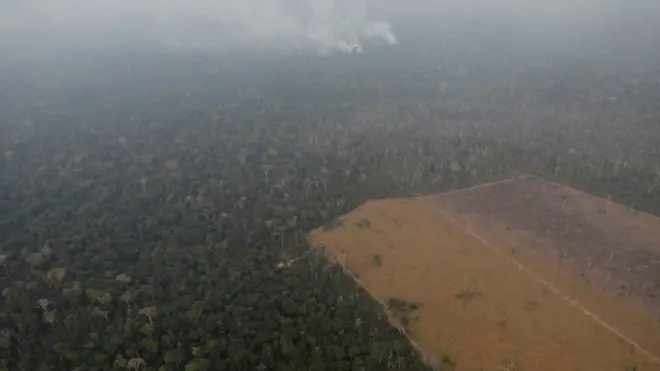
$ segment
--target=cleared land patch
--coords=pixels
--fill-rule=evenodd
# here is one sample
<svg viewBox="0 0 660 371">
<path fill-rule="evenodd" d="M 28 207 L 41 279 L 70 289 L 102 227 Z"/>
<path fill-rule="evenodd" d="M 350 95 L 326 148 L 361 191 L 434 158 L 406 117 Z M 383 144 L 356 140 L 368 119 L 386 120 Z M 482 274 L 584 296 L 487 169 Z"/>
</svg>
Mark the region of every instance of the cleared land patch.
<svg viewBox="0 0 660 371">
<path fill-rule="evenodd" d="M 366 289 L 386 306 L 392 321 L 402 326 L 426 356 L 447 369 L 470 370 L 660 370 L 660 322 L 653 290 L 654 273 L 643 268 L 653 266 L 660 239 L 654 239 L 660 231 L 658 219 L 538 178 L 525 177 L 499 183 L 436 195 L 407 199 L 388 199 L 369 202 L 343 217 L 334 227 L 313 231 L 310 238 L 314 246 L 319 247 L 346 267 Z M 637 289 L 622 292 L 622 281 Z"/>
</svg>

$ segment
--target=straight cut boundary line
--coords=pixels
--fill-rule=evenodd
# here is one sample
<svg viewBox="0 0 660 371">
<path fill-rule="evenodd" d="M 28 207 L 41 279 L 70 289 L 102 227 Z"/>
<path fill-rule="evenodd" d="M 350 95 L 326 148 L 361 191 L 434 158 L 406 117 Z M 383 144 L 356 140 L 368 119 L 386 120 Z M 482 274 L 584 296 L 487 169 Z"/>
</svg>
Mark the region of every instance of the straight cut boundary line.
<svg viewBox="0 0 660 371">
<path fill-rule="evenodd" d="M 599 325 L 615 335 L 633 347 L 646 356 L 660 367 L 660 359 L 651 352 L 627 336 L 622 333 L 604 320 L 590 311 L 584 306 L 577 301 L 569 297 L 549 282 L 506 254 L 495 245 L 471 230 L 465 227 L 455 218 L 449 215 L 438 207 L 435 208 L 438 212 L 460 228 L 462 230 L 483 243 L 507 261 L 528 275 L 536 281 L 569 303 L 573 307 L 590 318 Z"/>
<path fill-rule="evenodd" d="M 350 270 L 343 261 L 340 261 L 339 256 L 340 254 L 324 246 L 315 246 L 309 237 L 310 249 L 327 260 L 329 263 L 333 263 L 341 267 L 344 274 L 354 281 L 354 283 L 368 295 L 373 300 L 380 305 L 390 325 L 399 331 L 406 339 L 413 348 L 418 354 L 422 363 L 430 367 L 434 370 L 439 370 L 437 359 L 437 355 L 427 352 L 415 341 L 407 330 L 397 321 L 390 315 L 391 311 L 386 303 L 364 285 L 357 275 Z M 296 261 L 304 256 L 292 260 Z"/>
<path fill-rule="evenodd" d="M 660 215 L 656 215 L 652 213 L 636 209 L 632 207 L 623 204 L 615 200 L 611 200 L 603 197 L 592 194 L 584 190 L 576 188 L 563 182 L 546 178 L 535 174 L 523 173 L 524 174 L 517 175 L 507 178 L 463 188 L 459 188 L 433 194 L 424 195 L 420 195 L 416 197 L 441 197 L 447 195 L 455 194 L 482 188 L 524 180 L 533 179 L 542 181 L 552 186 L 555 186 L 573 194 L 585 195 L 600 200 L 609 204 L 613 204 L 639 213 L 659 221 L 660 223 Z"/>
</svg>

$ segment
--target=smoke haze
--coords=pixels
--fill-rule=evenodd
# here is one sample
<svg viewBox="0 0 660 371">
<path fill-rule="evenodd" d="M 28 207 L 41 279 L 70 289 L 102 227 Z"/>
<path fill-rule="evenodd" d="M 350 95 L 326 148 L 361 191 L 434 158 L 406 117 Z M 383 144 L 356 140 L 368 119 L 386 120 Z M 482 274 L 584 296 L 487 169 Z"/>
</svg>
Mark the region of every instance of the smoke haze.
<svg viewBox="0 0 660 371">
<path fill-rule="evenodd" d="M 493 1 L 449 0 L 370 1 L 366 0 L 223 0 L 94 0 L 5 0 L 0 12 L 0 46 L 10 47 L 13 52 L 51 49 L 56 52 L 64 47 L 80 47 L 106 49 L 115 46 L 158 46 L 177 51 L 223 51 L 241 49 L 277 51 L 308 51 L 325 54 L 334 51 L 359 51 L 372 44 L 393 44 L 403 40 L 402 29 L 415 29 L 405 36 L 407 43 L 417 43 L 425 39 L 437 40 L 449 36 L 484 35 L 489 39 L 506 39 L 507 43 L 517 43 L 519 49 L 541 48 L 572 52 L 586 46 L 593 48 L 596 42 L 614 43 L 627 47 L 632 43 L 651 47 L 660 34 L 660 3 L 656 1 L 586 0 L 582 1 L 500 0 Z"/>
<path fill-rule="evenodd" d="M 269 1 L 245 0 L 150 0 L 139 1 L 123 0 L 108 1 L 62 0 L 56 1 L 34 0 L 21 0 L 6 4 L 0 16 L 0 41 L 6 45 L 28 47 L 42 47 L 69 45 L 101 48 L 113 44 L 154 44 L 179 49 L 214 51 L 240 46 L 250 48 L 311 50 L 324 53 L 336 50 L 342 51 L 361 50 L 365 43 L 375 42 L 392 44 L 397 41 L 387 21 L 369 19 L 366 0 L 273 0 Z"/>
</svg>

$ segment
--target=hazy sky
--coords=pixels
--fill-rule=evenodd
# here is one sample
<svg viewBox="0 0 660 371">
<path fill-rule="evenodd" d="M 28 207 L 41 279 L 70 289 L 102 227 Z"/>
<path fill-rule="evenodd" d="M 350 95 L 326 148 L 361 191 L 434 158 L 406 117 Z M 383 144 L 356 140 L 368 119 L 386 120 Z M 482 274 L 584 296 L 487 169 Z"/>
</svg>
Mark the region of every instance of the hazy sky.
<svg viewBox="0 0 660 371">
<path fill-rule="evenodd" d="M 368 18 L 366 0 L 127 0 L 13 0 L 4 6 L 0 14 L 0 37 L 7 43 L 47 43 L 51 42 L 94 45 L 117 42 L 154 42 L 175 47 L 197 47 L 214 48 L 232 44 L 257 45 L 264 47 L 292 47 L 311 48 L 323 51 L 334 49 L 346 49 L 369 40 L 376 40 L 387 43 L 394 43 L 395 39 L 386 21 Z"/>
<path fill-rule="evenodd" d="M 660 23 L 660 1 L 644 0 L 491 0 L 405 0 L 304 0 L 0 0 L 0 45 L 10 45 L 16 50 L 23 48 L 58 48 L 68 45 L 82 45 L 102 48 L 110 45 L 150 43 L 180 49 L 202 49 L 215 50 L 234 45 L 278 49 L 296 48 L 316 51 L 345 50 L 355 45 L 369 42 L 394 43 L 398 36 L 397 26 L 414 25 L 427 30 L 421 37 L 435 37 L 447 25 L 457 25 L 467 29 L 488 33 L 504 29 L 522 40 L 532 39 L 549 45 L 565 42 L 568 38 L 597 37 L 622 29 L 631 29 L 638 39 L 654 39 Z"/>
</svg>

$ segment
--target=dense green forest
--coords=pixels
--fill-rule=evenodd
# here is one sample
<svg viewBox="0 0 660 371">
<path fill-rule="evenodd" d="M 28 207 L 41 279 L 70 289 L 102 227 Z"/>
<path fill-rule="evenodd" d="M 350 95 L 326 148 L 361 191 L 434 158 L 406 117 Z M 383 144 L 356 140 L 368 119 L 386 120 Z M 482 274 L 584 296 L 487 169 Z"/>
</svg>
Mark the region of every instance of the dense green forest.
<svg viewBox="0 0 660 371">
<path fill-rule="evenodd" d="M 225 58 L 199 55 L 172 55 L 134 52 L 119 56 L 80 54 L 74 67 L 63 64 L 55 74 L 50 66 L 3 66 L 0 100 L 0 314 L 0 370 L 313 370 L 422 370 L 453 367 L 451 360 L 427 366 L 402 334 L 390 325 L 380 307 L 335 265 L 308 251 L 306 234 L 370 199 L 441 192 L 525 173 L 537 174 L 660 215 L 660 121 L 658 71 L 642 68 L 626 75 L 604 63 L 599 70 L 586 60 L 547 62 L 483 58 L 482 51 L 454 51 L 401 45 L 358 54 L 324 57 L 298 56 Z"/>
</svg>

